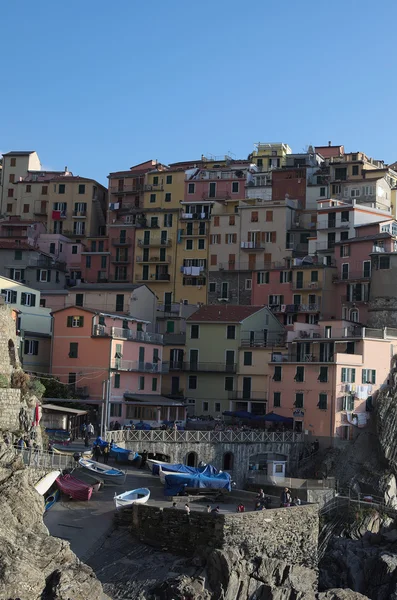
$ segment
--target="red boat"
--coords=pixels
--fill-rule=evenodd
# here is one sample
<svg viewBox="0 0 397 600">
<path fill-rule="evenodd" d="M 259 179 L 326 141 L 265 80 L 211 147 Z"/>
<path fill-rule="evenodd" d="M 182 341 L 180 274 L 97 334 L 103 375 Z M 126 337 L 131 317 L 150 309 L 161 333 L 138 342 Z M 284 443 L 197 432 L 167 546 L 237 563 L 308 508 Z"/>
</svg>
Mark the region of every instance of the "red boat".
<svg viewBox="0 0 397 600">
<path fill-rule="evenodd" d="M 66 474 L 57 478 L 56 483 L 58 487 L 61 491 L 75 500 L 86 501 L 90 499 L 92 495 L 93 491 L 93 487 L 88 485 L 72 476 L 70 474 Z"/>
</svg>

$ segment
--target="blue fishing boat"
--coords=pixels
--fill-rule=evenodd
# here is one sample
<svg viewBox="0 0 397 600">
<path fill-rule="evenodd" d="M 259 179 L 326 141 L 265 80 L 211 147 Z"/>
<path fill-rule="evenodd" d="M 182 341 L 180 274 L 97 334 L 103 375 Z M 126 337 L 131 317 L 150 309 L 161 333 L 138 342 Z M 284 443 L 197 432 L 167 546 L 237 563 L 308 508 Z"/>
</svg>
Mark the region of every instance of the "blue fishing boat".
<svg viewBox="0 0 397 600">
<path fill-rule="evenodd" d="M 119 495 L 115 495 L 114 501 L 115 501 L 116 508 L 120 508 L 134 504 L 142 504 L 146 503 L 149 499 L 150 495 L 150 490 L 146 488 L 139 488 L 129 491 L 128 491 Z"/>
<path fill-rule="evenodd" d="M 124 483 L 126 476 L 126 472 L 115 468 L 109 467 L 105 465 L 86 458 L 80 458 L 79 461 L 80 466 L 87 472 L 95 476 L 101 480 L 108 484 L 120 485 Z"/>
<path fill-rule="evenodd" d="M 59 489 L 57 489 L 46 498 L 45 499 L 45 512 L 46 512 L 58 501 L 60 494 L 60 493 Z"/>
<path fill-rule="evenodd" d="M 115 458 L 117 462 L 131 462 L 137 458 L 138 453 L 128 449 L 120 447 L 113 443 L 110 446 L 110 457 Z"/>
</svg>

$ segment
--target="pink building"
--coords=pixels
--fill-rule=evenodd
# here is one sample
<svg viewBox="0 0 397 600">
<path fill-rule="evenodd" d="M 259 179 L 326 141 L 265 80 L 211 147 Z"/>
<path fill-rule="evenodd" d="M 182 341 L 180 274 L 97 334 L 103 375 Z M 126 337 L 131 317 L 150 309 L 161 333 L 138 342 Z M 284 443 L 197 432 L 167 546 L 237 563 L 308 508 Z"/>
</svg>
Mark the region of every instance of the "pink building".
<svg viewBox="0 0 397 600">
<path fill-rule="evenodd" d="M 86 283 L 104 283 L 108 281 L 111 261 L 109 246 L 109 240 L 107 237 L 99 236 L 88 238 L 81 254 L 81 279 Z"/>
<path fill-rule="evenodd" d="M 356 236 L 337 243 L 335 247 L 335 259 L 337 270 L 333 278 L 336 298 L 334 304 L 334 317 L 366 324 L 368 315 L 368 306 L 371 277 L 371 254 L 376 253 L 395 252 L 397 248 L 397 221 L 388 219 L 383 221 L 363 225 L 356 227 Z"/>
<path fill-rule="evenodd" d="M 19 216 L 9 216 L 9 217 L 0 221 L 0 238 L 12 239 L 13 241 L 20 240 L 32 246 L 36 246 L 40 235 L 45 232 L 45 225 L 39 221 L 31 220 L 24 220 Z"/>
<path fill-rule="evenodd" d="M 388 381 L 391 357 L 396 353 L 397 344 L 396 330 L 382 329 L 370 329 L 345 321 L 321 321 L 319 325 L 311 327 L 296 325 L 294 331 L 288 334 L 288 350 L 285 354 L 281 352 L 273 352 L 271 364 L 274 372 L 269 385 L 269 410 L 294 420 L 294 430 L 307 432 L 318 438 L 326 438 L 325 443 L 353 439 L 355 431 L 366 426 L 379 389 Z"/>
<path fill-rule="evenodd" d="M 191 168 L 186 171 L 185 192 L 184 197 L 186 202 L 192 202 L 199 203 L 203 201 L 207 204 L 209 202 L 219 201 L 221 202 L 237 200 L 245 197 L 246 174 L 249 167 L 249 163 L 244 161 L 233 161 L 232 165 L 207 168 Z"/>
<path fill-rule="evenodd" d="M 42 233 L 37 241 L 39 248 L 44 252 L 49 253 L 55 260 L 66 263 L 65 264 L 71 280 L 76 281 L 82 278 L 82 273 L 81 254 L 84 246 L 81 242 L 77 242 L 61 234 Z"/>
<path fill-rule="evenodd" d="M 73 389 L 77 397 L 89 402 L 105 405 L 104 400 L 107 396 L 109 410 L 107 421 L 117 420 L 122 423 L 144 421 L 158 425 L 169 416 L 173 407 L 173 419 L 183 419 L 186 412 L 182 403 L 176 404 L 160 395 L 162 373 L 168 371 L 168 365 L 162 362 L 163 335 L 146 332 L 148 322 L 129 317 L 95 311 L 79 307 L 73 306 L 54 311 L 54 341 L 52 351 L 52 373 Z"/>
</svg>

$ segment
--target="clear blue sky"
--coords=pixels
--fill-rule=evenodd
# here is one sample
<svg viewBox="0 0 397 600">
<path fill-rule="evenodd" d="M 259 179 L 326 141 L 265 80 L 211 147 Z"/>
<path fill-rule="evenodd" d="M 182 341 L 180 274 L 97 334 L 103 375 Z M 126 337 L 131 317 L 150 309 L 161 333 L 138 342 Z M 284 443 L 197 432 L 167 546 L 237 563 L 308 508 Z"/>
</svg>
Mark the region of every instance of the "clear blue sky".
<svg viewBox="0 0 397 600">
<path fill-rule="evenodd" d="M 66 165 L 76 174 L 92 177 L 106 184 L 108 171 L 124 169 L 152 157 L 166 163 L 200 157 L 201 153 L 224 154 L 230 151 L 238 157 L 246 157 L 257 141 L 284 141 L 297 153 L 308 144 L 344 143 L 348 151 L 363 150 L 369 155 L 390 162 L 397 160 L 396 134 L 395 3 L 388 0 L 379 3 L 352 0 L 304 3 L 293 0 L 244 3 L 239 0 L 164 1 L 112 0 L 37 0 L 22 0 L 1 3 L 2 34 L 0 151 L 36 149 L 45 167 L 61 169 Z"/>
</svg>

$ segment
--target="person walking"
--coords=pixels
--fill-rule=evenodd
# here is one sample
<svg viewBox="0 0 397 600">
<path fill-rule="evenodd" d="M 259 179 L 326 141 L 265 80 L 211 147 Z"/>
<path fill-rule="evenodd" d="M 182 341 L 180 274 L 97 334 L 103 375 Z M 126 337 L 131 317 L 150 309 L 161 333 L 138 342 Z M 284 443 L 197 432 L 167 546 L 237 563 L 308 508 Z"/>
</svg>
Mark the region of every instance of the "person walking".
<svg viewBox="0 0 397 600">
<path fill-rule="evenodd" d="M 84 439 L 84 443 L 85 447 L 89 448 L 89 437 L 87 432 L 86 431 Z"/>
<path fill-rule="evenodd" d="M 101 454 L 101 450 L 98 444 L 94 448 L 94 455 L 95 461 L 99 462 Z"/>
<path fill-rule="evenodd" d="M 188 516 L 189 516 L 191 511 L 190 507 L 188 503 L 186 503 L 185 506 L 185 511 Z"/>
<path fill-rule="evenodd" d="M 103 450 L 104 462 L 104 464 L 108 464 L 109 457 L 110 451 L 109 445 L 106 445 Z"/>
</svg>

